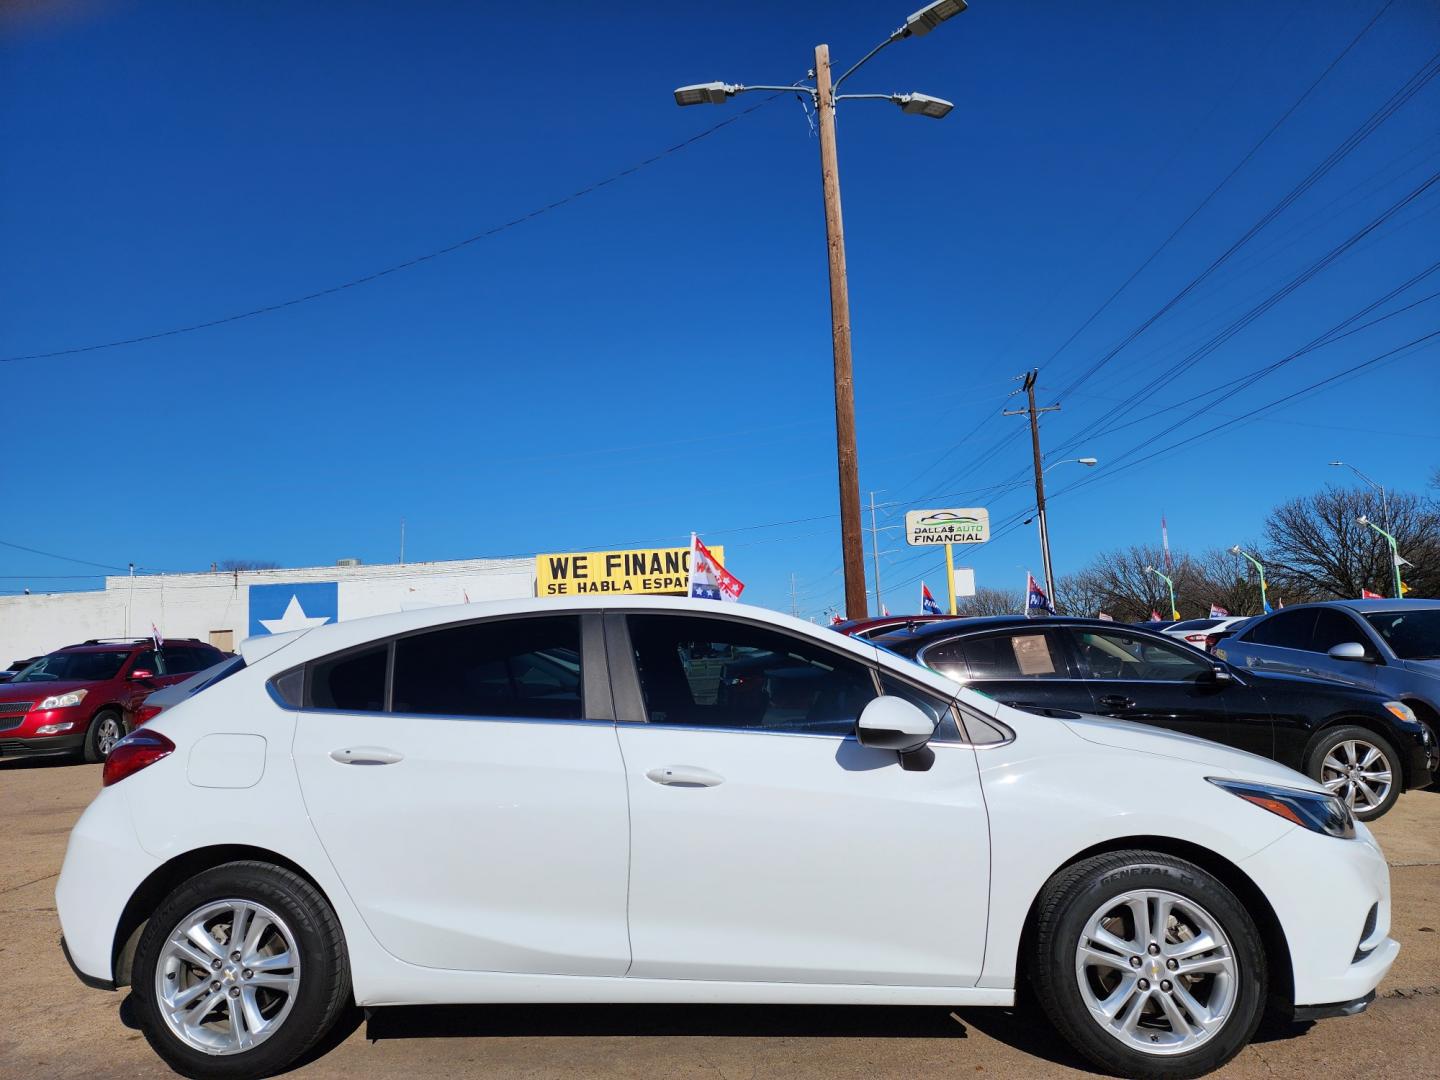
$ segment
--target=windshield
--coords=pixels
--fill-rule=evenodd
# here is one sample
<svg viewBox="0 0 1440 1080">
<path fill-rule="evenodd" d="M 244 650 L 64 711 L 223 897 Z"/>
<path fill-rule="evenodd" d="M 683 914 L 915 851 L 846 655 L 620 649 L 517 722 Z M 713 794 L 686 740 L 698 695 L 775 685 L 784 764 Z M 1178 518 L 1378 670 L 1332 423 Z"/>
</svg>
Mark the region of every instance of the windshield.
<svg viewBox="0 0 1440 1080">
<path fill-rule="evenodd" d="M 102 681 L 114 678 L 129 655 L 127 651 L 56 653 L 45 656 L 31 664 L 14 677 L 11 683 L 68 681 Z"/>
<path fill-rule="evenodd" d="M 1409 660 L 1440 659 L 1440 608 L 1397 612 L 1366 613 L 1366 620 L 1381 636 L 1399 658 Z"/>
</svg>

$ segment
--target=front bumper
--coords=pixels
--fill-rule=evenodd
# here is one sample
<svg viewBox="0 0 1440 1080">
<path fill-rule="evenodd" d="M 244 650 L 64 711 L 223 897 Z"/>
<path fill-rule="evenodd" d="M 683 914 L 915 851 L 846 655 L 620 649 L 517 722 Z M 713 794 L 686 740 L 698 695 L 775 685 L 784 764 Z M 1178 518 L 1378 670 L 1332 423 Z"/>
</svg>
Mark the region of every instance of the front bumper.
<svg viewBox="0 0 1440 1080">
<path fill-rule="evenodd" d="M 1391 914 L 1388 865 L 1366 827 L 1361 823 L 1355 840 L 1341 840 L 1296 828 L 1240 865 L 1261 890 L 1278 917 L 1290 954 L 1294 994 L 1289 1003 L 1299 1013 L 1305 1009 L 1341 1010 L 1372 994 L 1391 968 L 1401 946 L 1389 936 Z"/>
<path fill-rule="evenodd" d="M 57 756 L 71 754 L 83 748 L 86 733 L 83 727 L 80 731 L 54 736 L 30 736 L 24 737 L 0 736 L 0 759 L 8 758 Z"/>
<path fill-rule="evenodd" d="M 1296 1007 L 1292 1006 L 1288 1009 L 1290 1019 L 1296 1022 L 1310 1022 L 1324 1019 L 1357 1015 L 1365 1011 L 1376 998 L 1376 992 L 1372 990 L 1364 996 L 1351 1001 L 1328 1004 Z"/>
</svg>

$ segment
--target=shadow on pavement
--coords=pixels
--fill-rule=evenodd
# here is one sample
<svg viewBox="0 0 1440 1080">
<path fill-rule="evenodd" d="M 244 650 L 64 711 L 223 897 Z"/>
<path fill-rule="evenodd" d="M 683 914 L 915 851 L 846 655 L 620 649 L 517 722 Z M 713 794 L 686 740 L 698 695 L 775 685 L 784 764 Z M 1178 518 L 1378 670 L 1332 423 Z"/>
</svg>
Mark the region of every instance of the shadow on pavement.
<svg viewBox="0 0 1440 1080">
<path fill-rule="evenodd" d="M 372 1040 L 427 1038 L 560 1036 L 630 1036 L 651 1037 L 688 1036 L 828 1038 L 966 1038 L 967 1028 L 950 1009 L 925 1007 L 659 1005 L 546 1005 L 388 1007 L 370 1011 L 365 1037 Z"/>
</svg>

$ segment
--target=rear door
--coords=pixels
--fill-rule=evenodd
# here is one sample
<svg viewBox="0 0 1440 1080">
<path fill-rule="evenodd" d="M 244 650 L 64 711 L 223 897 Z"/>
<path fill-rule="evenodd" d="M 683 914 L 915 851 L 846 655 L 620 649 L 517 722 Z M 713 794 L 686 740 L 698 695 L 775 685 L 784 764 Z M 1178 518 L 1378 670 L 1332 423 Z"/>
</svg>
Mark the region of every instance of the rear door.
<svg viewBox="0 0 1440 1080">
<path fill-rule="evenodd" d="M 1245 685 L 1216 681 L 1212 662 L 1191 648 L 1169 642 L 1159 635 L 1096 627 L 1066 628 L 1098 714 L 1142 723 L 1216 741 L 1269 757 L 1273 750 L 1273 724 L 1261 701 Z"/>
<path fill-rule="evenodd" d="M 408 963 L 435 968 L 560 975 L 622 976 L 630 963 L 626 911 L 629 818 L 624 774 L 613 723 L 598 616 L 554 615 L 479 620 L 406 635 L 312 662 L 306 669 L 292 752 L 312 824 L 367 925 L 386 950 Z"/>
<path fill-rule="evenodd" d="M 949 702 L 893 677 L 877 682 L 875 670 L 848 650 L 832 649 L 807 636 L 742 618 L 675 613 L 610 615 L 607 628 L 631 812 L 630 931 L 634 977 L 789 983 L 974 986 L 982 970 L 989 883 L 989 833 L 974 750 L 956 740 Z M 860 710 L 882 690 L 906 697 L 935 716 L 942 735 L 928 771 L 903 770 L 895 752 L 861 747 L 851 734 Z"/>
<path fill-rule="evenodd" d="M 1090 692 L 1074 667 L 1063 638 L 1054 627 L 1024 626 L 935 642 L 927 646 L 917 655 L 917 661 L 1011 706 L 1044 714 L 1048 711 L 1091 712 L 1093 707 Z"/>
<path fill-rule="evenodd" d="M 1259 672 L 1306 676 L 1314 674 L 1313 654 L 1310 650 L 1313 641 L 1317 609 L 1307 607 L 1275 612 L 1224 645 L 1228 661 Z"/>
</svg>

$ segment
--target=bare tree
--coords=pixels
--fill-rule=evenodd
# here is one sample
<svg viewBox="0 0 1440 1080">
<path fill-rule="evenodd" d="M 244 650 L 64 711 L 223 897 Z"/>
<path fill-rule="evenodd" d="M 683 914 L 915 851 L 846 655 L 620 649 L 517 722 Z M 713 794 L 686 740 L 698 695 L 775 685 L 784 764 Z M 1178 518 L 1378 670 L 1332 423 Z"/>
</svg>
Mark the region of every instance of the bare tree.
<svg viewBox="0 0 1440 1080">
<path fill-rule="evenodd" d="M 980 586 L 973 597 L 966 597 L 957 599 L 957 614 L 962 617 L 971 617 L 1025 613 L 1025 599 L 1018 590 L 1006 590 Z"/>
<path fill-rule="evenodd" d="M 1317 494 L 1291 500 L 1273 511 L 1265 526 L 1266 549 L 1264 558 L 1273 593 L 1289 599 L 1355 598 L 1367 590 L 1391 596 L 1394 590 L 1394 571 L 1389 543 L 1379 532 L 1357 520 L 1364 514 L 1379 525 L 1384 520 L 1378 498 L 1368 489 L 1329 488 Z M 1390 532 L 1395 535 L 1400 555 L 1412 564 L 1402 574 L 1413 596 L 1434 596 L 1440 588 L 1440 511 L 1413 493 L 1394 492 L 1389 495 Z"/>
<path fill-rule="evenodd" d="M 277 562 L 264 560 L 227 559 L 216 564 L 216 570 L 223 572 L 232 572 L 279 569 L 281 565 Z"/>
<path fill-rule="evenodd" d="M 1262 606 L 1258 575 L 1247 561 L 1225 549 L 1212 549 L 1195 558 L 1194 564 L 1202 583 L 1201 587 L 1211 603 L 1217 605 L 1236 616 L 1262 613 Z M 1242 543 L 1241 548 L 1253 552 L 1259 550 L 1259 545 Z"/>
</svg>

